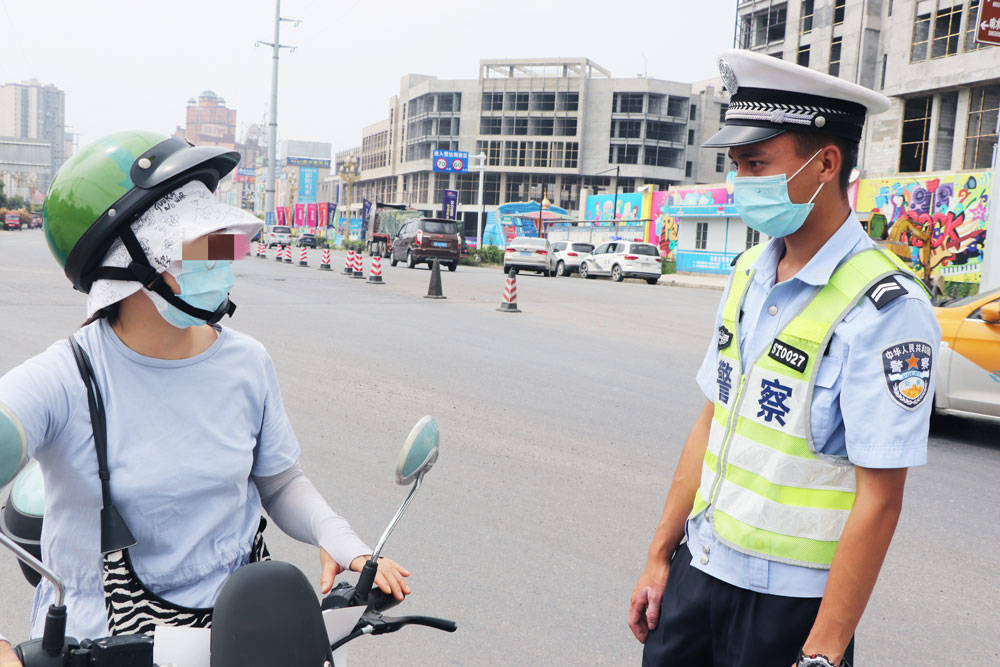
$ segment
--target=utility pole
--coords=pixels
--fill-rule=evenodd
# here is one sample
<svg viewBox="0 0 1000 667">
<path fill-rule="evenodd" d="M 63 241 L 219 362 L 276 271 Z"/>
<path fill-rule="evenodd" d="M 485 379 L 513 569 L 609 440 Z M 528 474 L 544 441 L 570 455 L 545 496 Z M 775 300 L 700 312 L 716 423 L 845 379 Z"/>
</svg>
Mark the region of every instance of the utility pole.
<svg viewBox="0 0 1000 667">
<path fill-rule="evenodd" d="M 487 156 L 486 152 L 482 152 L 474 157 L 480 160 L 479 169 L 478 198 L 477 235 L 477 248 L 481 249 L 483 246 L 483 226 L 484 204 L 484 178 Z"/>
<path fill-rule="evenodd" d="M 277 124 L 278 78 L 278 70 L 280 49 L 285 48 L 290 49 L 290 53 L 294 53 L 296 47 L 280 44 L 280 25 L 282 21 L 292 22 L 295 27 L 299 27 L 301 20 L 281 17 L 280 12 L 280 0 L 275 0 L 275 13 L 273 42 L 256 41 L 254 46 L 272 46 L 272 72 L 270 110 L 268 128 L 269 132 L 264 204 L 265 214 L 265 224 L 274 224 L 276 156 Z"/>
</svg>

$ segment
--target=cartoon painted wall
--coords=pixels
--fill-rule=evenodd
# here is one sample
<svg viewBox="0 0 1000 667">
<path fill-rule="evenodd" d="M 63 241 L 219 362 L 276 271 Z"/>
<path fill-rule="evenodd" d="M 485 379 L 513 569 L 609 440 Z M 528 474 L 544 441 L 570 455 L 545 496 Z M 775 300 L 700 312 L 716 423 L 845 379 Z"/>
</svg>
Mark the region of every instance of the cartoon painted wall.
<svg viewBox="0 0 1000 667">
<path fill-rule="evenodd" d="M 929 262 L 930 276 L 943 276 L 947 281 L 979 283 L 988 216 L 991 174 L 987 171 L 926 174 L 915 178 L 905 175 L 859 180 L 854 208 L 861 213 L 881 213 L 886 221 L 883 237 L 897 254 L 911 261 L 919 275 L 924 273 L 924 261 Z M 929 238 L 930 252 L 923 251 L 925 242 L 921 238 Z"/>
<path fill-rule="evenodd" d="M 669 191 L 656 191 L 651 194 L 651 208 L 648 238 L 649 242 L 657 245 L 663 258 L 672 261 L 676 260 L 676 252 L 679 228 L 676 217 L 669 213 L 668 208 L 671 200 Z"/>
<path fill-rule="evenodd" d="M 617 197 L 617 215 L 612 216 L 612 210 L 615 205 L 615 194 L 590 195 L 587 199 L 586 208 L 586 220 L 591 221 L 609 221 L 613 219 L 622 220 L 636 220 L 641 219 L 643 195 L 640 191 L 630 193 L 619 193 Z"/>
</svg>

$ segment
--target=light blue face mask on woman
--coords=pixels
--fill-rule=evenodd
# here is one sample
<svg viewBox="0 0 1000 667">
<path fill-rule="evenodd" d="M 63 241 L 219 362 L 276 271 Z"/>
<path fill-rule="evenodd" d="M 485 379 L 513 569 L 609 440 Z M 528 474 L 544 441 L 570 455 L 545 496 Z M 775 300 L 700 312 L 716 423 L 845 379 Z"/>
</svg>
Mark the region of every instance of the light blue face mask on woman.
<svg viewBox="0 0 1000 667">
<path fill-rule="evenodd" d="M 823 187 L 822 183 L 807 203 L 794 203 L 789 199 L 787 184 L 804 169 L 822 150 L 821 148 L 789 178 L 784 174 L 756 177 L 735 177 L 733 189 L 734 205 L 745 224 L 751 228 L 771 237 L 784 237 L 797 231 L 805 221 L 813 207 L 813 201 Z"/>
<path fill-rule="evenodd" d="M 213 312 L 225 301 L 235 282 L 231 266 L 233 261 L 223 260 L 183 260 L 182 269 L 175 277 L 181 289 L 178 297 L 190 305 Z M 166 321 L 177 328 L 184 328 L 205 325 L 206 321 L 188 314 L 162 299 L 155 299 L 157 309 Z"/>
</svg>

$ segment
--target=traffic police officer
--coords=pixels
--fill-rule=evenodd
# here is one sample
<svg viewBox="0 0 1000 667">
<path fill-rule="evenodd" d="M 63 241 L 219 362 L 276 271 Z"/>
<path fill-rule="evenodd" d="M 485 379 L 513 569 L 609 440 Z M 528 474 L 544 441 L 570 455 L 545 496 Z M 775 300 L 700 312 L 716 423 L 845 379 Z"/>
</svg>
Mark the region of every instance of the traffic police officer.
<svg viewBox="0 0 1000 667">
<path fill-rule="evenodd" d="M 716 318 L 714 335 L 696 379 L 708 400 L 687 439 L 642 574 L 632 594 L 629 625 L 644 647 L 643 665 L 832 666 L 852 662 L 854 635 L 897 524 L 907 467 L 925 464 L 935 356 L 941 335 L 923 287 L 894 256 L 875 248 L 849 205 L 847 189 L 866 115 L 888 110 L 889 100 L 873 91 L 779 59 L 745 51 L 729 51 L 718 62 L 730 99 L 724 126 L 705 146 L 726 147 L 738 170 L 733 189 L 734 204 L 747 225 L 772 238 L 737 257 Z"/>
</svg>

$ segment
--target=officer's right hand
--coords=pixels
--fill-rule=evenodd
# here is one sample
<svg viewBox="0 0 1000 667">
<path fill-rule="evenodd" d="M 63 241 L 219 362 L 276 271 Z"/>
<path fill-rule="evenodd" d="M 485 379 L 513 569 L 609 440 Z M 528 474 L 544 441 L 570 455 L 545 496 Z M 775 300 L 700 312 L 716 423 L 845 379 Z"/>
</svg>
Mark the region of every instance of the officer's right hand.
<svg viewBox="0 0 1000 667">
<path fill-rule="evenodd" d="M 9 643 L 3 640 L 0 640 L 0 667 L 21 667 L 22 665 L 13 649 Z"/>
<path fill-rule="evenodd" d="M 669 565 L 666 561 L 657 563 L 647 563 L 646 569 L 640 577 L 631 595 L 628 623 L 631 630 L 640 643 L 644 643 L 650 631 L 656 628 L 659 618 L 661 601 L 669 573 Z"/>
</svg>

